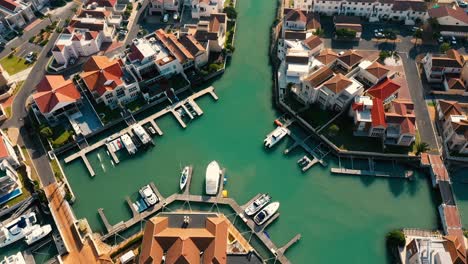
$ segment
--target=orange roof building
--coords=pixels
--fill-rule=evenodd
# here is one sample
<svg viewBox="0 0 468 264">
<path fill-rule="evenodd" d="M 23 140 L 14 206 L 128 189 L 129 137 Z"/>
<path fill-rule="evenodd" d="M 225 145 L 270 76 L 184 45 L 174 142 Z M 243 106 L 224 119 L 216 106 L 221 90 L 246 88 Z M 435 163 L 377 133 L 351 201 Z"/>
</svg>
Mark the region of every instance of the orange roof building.
<svg viewBox="0 0 468 264">
<path fill-rule="evenodd" d="M 79 111 L 78 110 L 75 105 L 81 103 L 81 95 L 72 80 L 66 80 L 60 75 L 46 75 L 39 83 L 36 87 L 36 92 L 33 97 L 37 110 L 49 121 L 56 121 L 62 114 Z"/>
</svg>

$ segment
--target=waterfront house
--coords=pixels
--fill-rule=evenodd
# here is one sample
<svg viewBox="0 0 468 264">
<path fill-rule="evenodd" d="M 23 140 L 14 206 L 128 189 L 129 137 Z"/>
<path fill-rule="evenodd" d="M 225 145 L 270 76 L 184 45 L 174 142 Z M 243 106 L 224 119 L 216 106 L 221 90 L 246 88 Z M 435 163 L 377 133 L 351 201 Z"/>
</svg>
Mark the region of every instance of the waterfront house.
<svg viewBox="0 0 468 264">
<path fill-rule="evenodd" d="M 382 80 L 378 83 L 376 84 L 366 91 L 366 95 L 371 96 L 371 98 L 377 98 L 382 101 L 384 105 L 388 104 L 396 98 L 398 97 L 398 92 L 401 86 L 395 82 L 391 79 L 385 78 L 387 79 Z"/>
<path fill-rule="evenodd" d="M 312 35 L 301 42 L 308 50 L 309 51 L 309 55 L 315 55 L 319 53 L 324 47 L 323 41 L 321 40 L 319 36 Z"/>
<path fill-rule="evenodd" d="M 0 131 L 0 162 L 2 162 L 6 161 L 7 163 L 15 168 L 19 167 L 21 165 L 20 162 L 20 157 L 17 155 L 12 143 L 6 134 L 2 131 Z"/>
<path fill-rule="evenodd" d="M 354 119 L 354 126 L 355 124 L 354 135 L 357 136 L 362 136 L 383 138 L 387 125 L 385 121 L 385 113 L 382 101 L 377 98 L 372 99 L 367 96 L 356 96 L 354 102 L 351 106 L 351 112 Z"/>
<path fill-rule="evenodd" d="M 149 15 L 153 15 L 158 14 L 162 15 L 166 13 L 167 12 L 178 12 L 180 6 L 183 0 L 151 0 L 149 4 L 148 11 Z"/>
<path fill-rule="evenodd" d="M 210 15 L 208 20 L 200 20 L 197 25 L 196 30 L 193 35 L 195 39 L 199 42 L 203 44 L 208 54 L 215 52 L 220 52 L 223 50 L 226 38 L 227 24 L 228 19 L 225 13 L 214 13 Z"/>
<path fill-rule="evenodd" d="M 112 60 L 104 56 L 93 56 L 83 65 L 83 71 L 80 76 L 84 84 L 91 94 L 96 103 L 103 103 L 112 109 L 114 109 L 120 105 L 124 105 L 136 99 L 141 95 L 139 86 L 133 76 L 122 68 L 123 62 L 119 59 Z"/>
<path fill-rule="evenodd" d="M 315 102 L 317 97 L 318 91 L 318 87 L 325 82 L 331 78 L 335 75 L 329 66 L 324 66 L 310 74 L 301 78 L 301 84 L 298 86 L 293 86 L 291 90 L 296 96 L 299 101 L 305 104 L 311 104 Z"/>
<path fill-rule="evenodd" d="M 139 263 L 161 263 L 162 261 L 166 263 L 216 263 L 220 264 L 233 263 L 262 263 L 261 259 L 254 251 L 254 250 L 225 216 L 221 215 L 200 213 L 181 214 L 175 213 L 163 213 L 149 220 L 146 224 L 143 235 L 141 251 L 139 258 Z M 235 245 L 228 241 L 237 241 Z"/>
<path fill-rule="evenodd" d="M 191 0 L 191 12 L 192 18 L 197 18 L 208 17 L 212 14 L 216 13 L 220 13 L 223 11 L 224 5 L 225 0 Z"/>
<path fill-rule="evenodd" d="M 71 79 L 65 80 L 62 75 L 45 75 L 36 87 L 36 93 L 33 94 L 33 101 L 34 99 L 33 109 L 37 116 L 43 116 L 49 123 L 54 124 L 58 122 L 61 117 L 66 117 L 79 111 L 78 107 L 81 103 L 81 97 L 80 93 Z"/>
<path fill-rule="evenodd" d="M 365 60 L 359 64 L 359 71 L 358 76 L 360 80 L 371 86 L 376 84 L 386 78 L 387 78 L 388 74 L 389 74 L 390 70 L 381 64 L 376 61 L 372 62 Z"/>
<path fill-rule="evenodd" d="M 278 58 L 283 61 L 285 58 L 285 54 L 300 53 L 307 53 L 309 57 L 316 55 L 323 49 L 324 45 L 322 40 L 317 36 L 310 34 L 310 36 L 302 40 L 295 39 L 297 40 L 288 39 L 280 40 L 281 44 L 278 47 Z"/>
<path fill-rule="evenodd" d="M 115 29 L 115 25 L 110 25 L 108 18 L 111 12 L 103 10 L 81 10 L 72 20 L 59 36 L 52 49 L 52 53 L 55 61 L 51 64 L 51 68 L 55 69 L 56 71 L 64 69 L 75 62 L 80 57 L 90 56 L 99 52 L 103 43 L 108 42 L 112 42 Z"/>
<path fill-rule="evenodd" d="M 388 109 L 385 114 L 385 120 L 387 124 L 384 143 L 388 145 L 410 146 L 415 140 L 416 132 L 416 118 L 414 112 L 414 106 L 412 102 L 408 100 L 396 99 L 390 105 Z"/>
<path fill-rule="evenodd" d="M 337 57 L 337 65 L 347 72 L 351 71 L 354 68 L 359 65 L 360 62 L 362 61 L 363 57 L 361 54 L 354 50 L 348 50 L 341 55 Z"/>
<path fill-rule="evenodd" d="M 463 65 L 460 54 L 455 50 L 450 50 L 445 54 L 433 54 L 429 53 L 421 60 L 424 70 L 427 81 L 431 83 L 443 83 L 445 79 L 455 78 L 459 77 L 462 70 Z"/>
<path fill-rule="evenodd" d="M 331 109 L 335 111 L 339 111 L 343 109 L 353 100 L 356 95 L 360 94 L 363 90 L 363 85 L 353 78 L 349 78 L 340 73 L 338 73 L 320 86 L 317 94 L 316 101 L 322 109 Z"/>
<path fill-rule="evenodd" d="M 461 154 L 468 154 L 468 120 L 466 112 L 462 105 L 456 101 L 438 100 L 436 104 L 436 115 L 438 122 L 437 122 L 439 127 L 445 144 L 449 150 Z"/>
<path fill-rule="evenodd" d="M 411 264 L 431 263 L 462 264 L 466 264 L 466 253 L 462 249 L 460 241 L 454 236 L 445 236 L 443 237 L 416 237 L 412 238 L 405 248 L 405 255 L 401 255 L 406 259 L 402 259 L 402 263 Z"/>
<path fill-rule="evenodd" d="M 17 30 L 26 27 L 28 23 L 37 18 L 34 14 L 32 2 L 27 2 L 19 0 L 0 0 L 0 18 L 5 28 L 13 29 Z"/>
<path fill-rule="evenodd" d="M 308 50 L 294 50 L 288 49 L 284 62 L 286 67 L 285 68 L 286 72 L 285 73 L 287 83 L 299 84 L 301 83 L 301 79 L 323 66 L 323 64 L 319 61 L 310 56 Z"/>
<path fill-rule="evenodd" d="M 320 21 L 318 14 L 311 12 L 303 11 L 299 9 L 294 9 L 285 8 L 283 11 L 283 19 L 282 36 L 284 39 L 287 32 L 307 32 L 312 33 L 316 31 L 317 29 L 321 28 Z"/>
</svg>

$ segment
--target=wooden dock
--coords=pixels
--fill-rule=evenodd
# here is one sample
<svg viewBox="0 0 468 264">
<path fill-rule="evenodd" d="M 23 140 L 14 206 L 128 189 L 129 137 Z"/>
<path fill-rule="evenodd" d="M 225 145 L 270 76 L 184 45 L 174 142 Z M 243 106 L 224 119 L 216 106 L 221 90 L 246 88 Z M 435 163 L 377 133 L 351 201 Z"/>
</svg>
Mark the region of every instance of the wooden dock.
<svg viewBox="0 0 468 264">
<path fill-rule="evenodd" d="M 190 103 L 197 114 L 199 116 L 203 115 L 203 111 L 202 110 L 194 100 L 190 99 L 187 101 Z"/>
<path fill-rule="evenodd" d="M 108 151 L 110 155 L 113 160 L 114 164 L 119 164 L 120 161 L 119 160 L 117 156 L 114 151 L 112 151 L 109 145 L 110 144 L 106 144 L 107 150 Z"/>
<path fill-rule="evenodd" d="M 192 114 L 185 105 L 186 104 L 182 104 L 181 106 L 186 113 L 190 118 L 191 119 L 192 119 L 193 121 L 194 117 Z"/>
<path fill-rule="evenodd" d="M 178 122 L 181 126 L 182 128 L 186 128 L 187 126 L 184 121 L 183 121 L 181 117 L 175 109 L 176 108 L 172 108 L 170 111 L 174 116 Z"/>
<path fill-rule="evenodd" d="M 284 151 L 284 154 L 288 154 L 292 149 L 297 147 L 299 146 L 303 148 L 307 153 L 313 157 L 313 164 L 308 167 L 307 169 L 308 169 L 317 163 L 320 163 L 323 167 L 327 167 L 327 163 L 322 159 L 329 153 L 322 155 L 317 154 L 315 150 L 318 146 L 317 147 L 313 149 L 310 147 L 305 143 L 309 137 L 308 137 L 303 140 L 301 140 L 298 136 L 291 132 L 289 135 L 294 141 L 293 145 L 288 148 Z"/>
<path fill-rule="evenodd" d="M 132 213 L 132 216 L 135 217 L 139 214 L 137 210 L 135 210 L 135 207 L 134 209 L 133 204 L 130 198 L 127 195 L 126 200 L 126 201 Z"/>
<path fill-rule="evenodd" d="M 154 120 L 166 114 L 171 113 L 174 115 L 184 129 L 187 126 L 175 111 L 175 109 L 181 106 L 185 100 L 184 100 L 166 108 L 146 118 L 136 122 L 142 126 L 149 122 L 152 125 L 159 135 L 163 135 L 162 131 Z M 81 158 L 84 162 L 90 174 L 93 178 L 96 175 L 91 165 L 87 159 L 85 155 L 107 144 L 107 139 L 103 139 L 99 141 L 82 149 L 69 156 L 64 159 L 65 163 L 70 163 L 76 159 Z M 214 91 L 214 87 L 211 86 L 207 88 L 200 91 L 189 96 L 187 100 L 194 100 L 207 94 L 210 94 L 215 100 L 219 100 Z M 110 136 L 115 139 L 116 139 L 127 133 L 133 133 L 130 126 Z M 113 157 L 115 165 L 119 163 L 117 156 Z M 110 150 L 109 153 L 113 153 Z"/>
<path fill-rule="evenodd" d="M 334 173 L 338 174 L 355 175 L 366 176 L 385 177 L 392 177 L 390 173 L 386 172 L 379 171 L 363 170 L 352 169 L 342 168 L 331 168 L 331 172 Z"/>
</svg>

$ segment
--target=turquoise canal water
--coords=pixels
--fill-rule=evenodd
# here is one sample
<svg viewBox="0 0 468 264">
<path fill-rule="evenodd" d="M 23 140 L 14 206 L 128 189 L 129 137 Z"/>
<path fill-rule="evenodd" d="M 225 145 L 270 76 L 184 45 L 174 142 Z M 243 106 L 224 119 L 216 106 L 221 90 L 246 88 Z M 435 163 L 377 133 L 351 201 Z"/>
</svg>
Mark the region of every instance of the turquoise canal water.
<svg viewBox="0 0 468 264">
<path fill-rule="evenodd" d="M 282 245 L 299 232 L 303 239 L 286 254 L 293 263 L 385 263 L 387 259 L 384 237 L 389 230 L 404 227 L 437 228 L 438 222 L 435 199 L 428 180 L 422 175 L 417 174 L 416 179 L 410 182 L 396 179 L 372 179 L 348 176 L 331 175 L 329 171 L 337 162 L 330 158 L 327 169 L 317 165 L 303 175 L 297 166 L 295 161 L 305 153 L 297 150 L 287 156 L 281 152 L 291 143 L 287 139 L 271 151 L 264 151 L 262 144 L 265 135 L 274 128 L 273 121 L 278 115 L 271 103 L 271 69 L 268 63 L 268 48 L 270 27 L 275 15 L 276 1 L 259 1 L 239 0 L 238 6 L 239 18 L 235 54 L 225 74 L 213 84 L 220 99 L 216 102 L 208 95 L 197 101 L 204 111 L 204 115 L 190 123 L 186 129 L 182 129 L 173 117 L 168 115 L 156 121 L 165 134 L 155 139 L 156 146 L 131 157 L 121 154 L 121 163 L 114 168 L 103 148 L 88 156 L 97 174 L 94 178 L 90 178 L 82 162 L 77 161 L 64 166 L 67 175 L 77 199 L 73 207 L 78 218 L 86 217 L 95 232 L 103 232 L 103 227 L 97 213 L 97 208 L 103 208 L 110 222 L 114 224 L 131 216 L 124 199 L 127 195 L 134 197 L 139 187 L 153 181 L 165 197 L 178 191 L 179 171 L 181 164 L 193 164 L 195 168 L 191 191 L 196 194 L 203 193 L 205 167 L 212 160 L 218 160 L 227 170 L 229 195 L 242 204 L 258 193 L 267 192 L 281 203 L 281 217 L 268 228 L 269 235 L 277 245 Z"/>
</svg>

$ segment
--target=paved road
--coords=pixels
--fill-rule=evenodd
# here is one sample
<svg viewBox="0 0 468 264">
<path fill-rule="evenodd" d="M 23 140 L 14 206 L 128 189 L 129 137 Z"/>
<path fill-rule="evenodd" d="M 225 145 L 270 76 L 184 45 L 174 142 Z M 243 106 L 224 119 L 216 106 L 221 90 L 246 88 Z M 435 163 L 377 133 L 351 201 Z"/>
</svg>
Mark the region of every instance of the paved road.
<svg viewBox="0 0 468 264">
<path fill-rule="evenodd" d="M 397 36 L 401 41 L 396 43 L 382 42 L 377 42 L 372 40 L 373 30 L 379 28 L 396 28 L 391 24 L 375 24 L 363 23 L 364 32 L 361 41 L 357 42 L 339 42 L 331 40 L 331 33 L 327 33 L 324 40 L 325 46 L 338 50 L 352 49 L 369 50 L 395 50 L 399 52 L 405 67 L 405 73 L 409 88 L 415 107 L 415 113 L 417 117 L 417 125 L 422 141 L 428 143 L 430 147 L 434 152 L 438 152 L 439 146 L 435 129 L 428 112 L 426 103 L 426 99 L 431 100 L 435 97 L 428 94 L 429 90 L 423 87 L 416 64 L 416 56 L 420 54 L 424 54 L 428 52 L 439 53 L 439 46 L 435 45 L 415 45 L 411 42 L 412 38 L 411 26 L 397 26 L 401 33 Z M 333 27 L 325 22 L 325 32 L 334 32 L 329 27 Z M 466 52 L 464 47 L 458 46 L 458 50 L 465 54 Z M 435 96 L 438 98 L 443 98 L 443 96 Z"/>
</svg>

